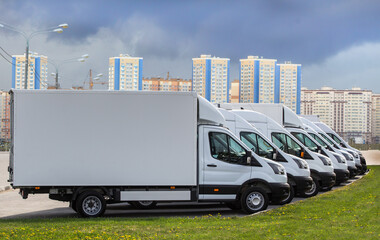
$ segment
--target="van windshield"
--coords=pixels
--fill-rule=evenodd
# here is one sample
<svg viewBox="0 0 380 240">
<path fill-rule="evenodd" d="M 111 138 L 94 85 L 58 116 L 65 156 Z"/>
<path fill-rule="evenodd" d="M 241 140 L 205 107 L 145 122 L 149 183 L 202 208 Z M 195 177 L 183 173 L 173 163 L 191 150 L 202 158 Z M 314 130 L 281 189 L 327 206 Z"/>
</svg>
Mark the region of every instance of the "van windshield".
<svg viewBox="0 0 380 240">
<path fill-rule="evenodd" d="M 282 150 L 287 153 L 298 157 L 301 157 L 302 147 L 297 143 L 290 137 L 287 135 L 283 133 L 272 133 L 272 139 L 273 143 L 277 146 Z"/>
<path fill-rule="evenodd" d="M 331 133 L 327 133 L 333 140 L 337 142 L 337 143 L 342 145 L 342 143 L 345 147 L 345 144 L 335 135 Z"/>
<path fill-rule="evenodd" d="M 242 142 L 246 144 L 249 147 L 257 154 L 262 157 L 270 158 L 270 160 L 273 156 L 273 152 L 275 151 L 267 141 L 257 134 L 252 132 L 241 132 L 240 135 Z"/>
<path fill-rule="evenodd" d="M 309 137 L 302 133 L 296 132 L 292 132 L 290 133 L 294 136 L 302 143 L 312 151 L 315 152 L 319 151 L 318 150 L 318 145 L 313 142 Z"/>
<path fill-rule="evenodd" d="M 313 133 L 309 133 L 309 135 L 313 137 L 320 145 L 326 148 L 329 148 L 329 146 L 319 137 L 315 134 Z"/>
<path fill-rule="evenodd" d="M 319 133 L 324 139 L 336 148 L 338 148 L 339 150 L 339 147 L 335 144 L 337 143 L 335 143 L 328 138 L 327 136 L 322 133 Z"/>
</svg>

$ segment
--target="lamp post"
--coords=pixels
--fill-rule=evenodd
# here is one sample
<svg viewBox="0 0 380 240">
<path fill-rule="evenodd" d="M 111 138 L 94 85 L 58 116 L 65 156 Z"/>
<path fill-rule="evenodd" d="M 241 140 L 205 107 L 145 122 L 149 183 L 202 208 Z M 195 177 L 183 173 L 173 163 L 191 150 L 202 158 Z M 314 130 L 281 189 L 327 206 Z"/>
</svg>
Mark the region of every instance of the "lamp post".
<svg viewBox="0 0 380 240">
<path fill-rule="evenodd" d="M 56 26 L 41 30 L 35 31 L 29 34 L 29 35 L 26 33 L 12 26 L 2 23 L 0 23 L 0 27 L 3 28 L 20 33 L 25 39 L 26 41 L 26 53 L 25 58 L 26 56 L 25 63 L 25 72 L 24 89 L 27 89 L 28 79 L 29 58 L 29 42 L 32 37 L 38 34 L 53 32 L 58 33 L 62 33 L 64 28 L 68 28 L 68 24 L 66 23 Z"/>
<path fill-rule="evenodd" d="M 78 62 L 85 62 L 85 60 L 90 56 L 87 54 L 85 54 L 80 57 L 68 59 L 64 60 L 57 64 L 53 61 L 47 61 L 50 63 L 55 67 L 55 73 L 52 73 L 52 76 L 55 76 L 55 88 L 58 89 L 60 88 L 58 81 L 59 71 L 58 71 L 60 66 L 67 63 Z"/>
</svg>

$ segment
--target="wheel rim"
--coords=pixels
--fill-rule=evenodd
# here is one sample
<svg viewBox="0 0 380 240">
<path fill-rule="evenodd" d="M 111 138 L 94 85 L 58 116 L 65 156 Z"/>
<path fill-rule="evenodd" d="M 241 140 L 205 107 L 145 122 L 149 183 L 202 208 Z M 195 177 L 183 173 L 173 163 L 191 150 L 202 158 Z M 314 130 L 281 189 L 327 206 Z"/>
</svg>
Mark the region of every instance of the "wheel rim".
<svg viewBox="0 0 380 240">
<path fill-rule="evenodd" d="M 258 210 L 262 208 L 264 204 L 264 196 L 259 192 L 252 192 L 247 196 L 246 200 L 247 206 L 252 210 Z"/>
<path fill-rule="evenodd" d="M 312 186 L 310 190 L 305 192 L 306 195 L 312 195 L 316 190 L 316 184 L 313 179 L 312 184 Z"/>
<path fill-rule="evenodd" d="M 92 196 L 88 196 L 83 200 L 82 207 L 83 211 L 88 215 L 92 215 L 91 216 L 98 214 L 101 210 L 102 206 L 102 202 L 101 201 L 98 197 Z"/>
<path fill-rule="evenodd" d="M 139 201 L 140 204 L 144 206 L 149 206 L 153 204 L 153 201 Z"/>
</svg>

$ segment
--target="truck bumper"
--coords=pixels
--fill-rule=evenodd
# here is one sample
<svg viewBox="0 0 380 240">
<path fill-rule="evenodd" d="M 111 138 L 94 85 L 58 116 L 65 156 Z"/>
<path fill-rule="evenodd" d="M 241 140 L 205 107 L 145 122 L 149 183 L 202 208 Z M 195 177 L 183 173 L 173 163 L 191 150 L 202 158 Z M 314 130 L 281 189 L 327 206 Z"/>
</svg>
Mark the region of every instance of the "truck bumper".
<svg viewBox="0 0 380 240">
<path fill-rule="evenodd" d="M 308 177 L 304 176 L 293 176 L 294 181 L 296 185 L 296 193 L 299 194 L 303 193 L 311 189 L 312 185 L 312 181 L 313 181 L 311 177 L 309 175 Z"/>
<path fill-rule="evenodd" d="M 334 173 L 336 174 L 336 184 L 339 184 L 344 182 L 348 180 L 350 175 L 350 174 L 349 170 L 339 169 L 334 169 Z"/>
<path fill-rule="evenodd" d="M 367 167 L 365 158 L 362 156 L 361 155 L 360 160 L 362 167 L 362 173 L 365 173 L 367 171 Z"/>
<path fill-rule="evenodd" d="M 360 174 L 362 171 L 362 165 L 360 164 L 355 163 L 355 165 L 357 169 L 357 174 Z"/>
<path fill-rule="evenodd" d="M 271 190 L 271 199 L 269 200 L 276 201 L 281 201 L 287 198 L 289 194 L 290 189 L 290 185 L 287 183 L 269 183 L 269 186 Z"/>
<path fill-rule="evenodd" d="M 350 177 L 355 177 L 353 176 L 357 175 L 357 168 L 352 166 L 348 166 L 348 169 L 350 173 Z"/>
<path fill-rule="evenodd" d="M 334 186 L 336 179 L 336 174 L 332 172 L 319 172 L 319 176 L 321 181 L 321 186 L 319 187 L 325 188 L 329 188 L 333 186 Z"/>
</svg>

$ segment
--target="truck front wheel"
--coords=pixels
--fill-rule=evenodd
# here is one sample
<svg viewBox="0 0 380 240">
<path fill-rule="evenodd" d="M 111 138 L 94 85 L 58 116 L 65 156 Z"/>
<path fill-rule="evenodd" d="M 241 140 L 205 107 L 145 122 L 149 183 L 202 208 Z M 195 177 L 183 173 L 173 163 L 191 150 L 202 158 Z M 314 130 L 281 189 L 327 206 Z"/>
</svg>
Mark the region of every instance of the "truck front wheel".
<svg viewBox="0 0 380 240">
<path fill-rule="evenodd" d="M 301 196 L 306 198 L 311 197 L 312 197 L 318 194 L 320 187 L 318 179 L 314 177 L 312 177 L 313 180 L 311 189 L 300 194 Z"/>
<path fill-rule="evenodd" d="M 241 199 L 241 206 L 244 212 L 251 214 L 254 213 L 264 210 L 268 207 L 269 201 L 268 195 L 267 194 L 263 189 L 256 187 L 248 187 L 243 193 Z"/>
<path fill-rule="evenodd" d="M 86 191 L 82 193 L 81 193 L 77 199 L 76 202 L 76 209 L 79 214 L 83 217 L 96 217 L 100 216 L 105 212 L 106 206 L 106 202 L 104 198 L 99 192 L 93 191 Z"/>
</svg>

